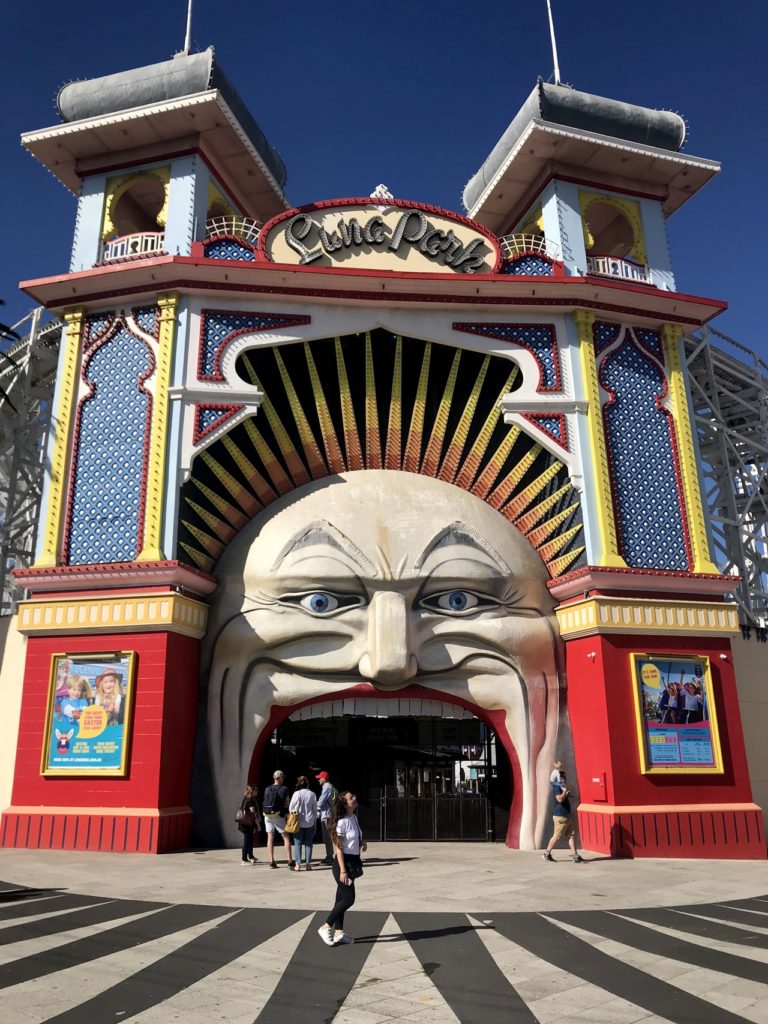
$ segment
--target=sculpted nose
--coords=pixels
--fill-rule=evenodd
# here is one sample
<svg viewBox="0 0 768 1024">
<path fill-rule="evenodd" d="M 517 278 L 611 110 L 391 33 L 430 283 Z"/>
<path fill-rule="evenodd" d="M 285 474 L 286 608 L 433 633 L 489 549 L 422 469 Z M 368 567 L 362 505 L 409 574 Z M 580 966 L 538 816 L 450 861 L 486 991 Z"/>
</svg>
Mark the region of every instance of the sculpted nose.
<svg viewBox="0 0 768 1024">
<path fill-rule="evenodd" d="M 412 652 L 409 624 L 409 603 L 406 597 L 396 593 L 384 591 L 375 594 L 369 607 L 367 651 L 360 661 L 359 668 L 362 675 L 373 682 L 392 687 L 404 684 L 417 673 L 416 659 Z"/>
</svg>

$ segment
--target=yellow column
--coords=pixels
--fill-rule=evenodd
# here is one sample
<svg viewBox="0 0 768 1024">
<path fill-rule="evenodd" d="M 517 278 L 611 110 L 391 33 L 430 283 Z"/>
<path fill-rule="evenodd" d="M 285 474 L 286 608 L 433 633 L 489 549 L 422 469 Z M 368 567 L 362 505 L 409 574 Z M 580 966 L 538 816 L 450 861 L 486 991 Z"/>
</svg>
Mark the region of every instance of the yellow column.
<svg viewBox="0 0 768 1024">
<path fill-rule="evenodd" d="M 680 472 L 684 494 L 693 564 L 691 571 L 705 573 L 719 573 L 718 569 L 711 559 L 699 482 L 693 436 L 693 431 L 687 397 L 680 347 L 681 328 L 677 325 L 663 324 L 662 333 L 668 378 L 668 405 L 672 414 L 677 442 Z"/>
<path fill-rule="evenodd" d="M 140 562 L 163 560 L 162 535 L 168 428 L 168 398 L 179 295 L 175 293 L 166 293 L 157 297 L 160 311 L 157 366 L 153 396 L 153 410 L 150 440 L 144 522 L 143 547 L 136 560 Z"/>
<path fill-rule="evenodd" d="M 574 313 L 574 320 L 577 328 L 582 369 L 588 402 L 587 416 L 596 493 L 598 524 L 600 535 L 601 558 L 599 564 L 606 566 L 626 567 L 626 563 L 619 553 L 618 543 L 607 456 L 607 448 L 604 434 L 592 328 L 595 318 L 591 311 L 580 310 Z"/>
<path fill-rule="evenodd" d="M 64 496 L 67 474 L 73 411 L 77 398 L 77 371 L 83 327 L 83 308 L 77 308 L 64 315 L 66 325 L 63 338 L 64 354 L 58 384 L 59 399 L 53 424 L 54 428 L 49 491 L 42 550 L 40 556 L 35 565 L 41 567 L 56 566 L 60 555 L 61 531 L 64 508 Z"/>
</svg>

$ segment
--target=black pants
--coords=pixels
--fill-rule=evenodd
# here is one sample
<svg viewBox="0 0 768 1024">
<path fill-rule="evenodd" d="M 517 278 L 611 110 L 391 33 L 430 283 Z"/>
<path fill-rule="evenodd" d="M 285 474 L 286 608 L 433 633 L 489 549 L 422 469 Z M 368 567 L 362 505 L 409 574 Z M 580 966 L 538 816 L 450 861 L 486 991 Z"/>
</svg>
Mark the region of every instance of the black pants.
<svg viewBox="0 0 768 1024">
<path fill-rule="evenodd" d="M 340 881 L 340 870 L 337 859 L 333 861 L 332 870 L 333 876 L 337 884 L 336 901 L 330 913 L 326 919 L 326 924 L 338 930 L 343 930 L 345 912 L 353 906 L 356 897 L 354 880 L 350 885 L 343 885 Z"/>
<path fill-rule="evenodd" d="M 240 827 L 243 835 L 242 850 L 242 860 L 247 861 L 253 857 L 254 832 L 254 828 Z"/>
</svg>

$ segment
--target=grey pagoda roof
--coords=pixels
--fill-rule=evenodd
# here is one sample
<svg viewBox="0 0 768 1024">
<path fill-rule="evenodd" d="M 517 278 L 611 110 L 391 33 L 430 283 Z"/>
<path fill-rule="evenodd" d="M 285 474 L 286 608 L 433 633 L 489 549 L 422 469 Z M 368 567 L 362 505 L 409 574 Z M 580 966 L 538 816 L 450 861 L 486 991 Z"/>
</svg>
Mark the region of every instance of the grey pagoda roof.
<svg viewBox="0 0 768 1024">
<path fill-rule="evenodd" d="M 479 170 L 466 185 L 463 195 L 464 204 L 467 210 L 472 210 L 490 183 L 494 180 L 529 125 L 533 121 L 570 127 L 581 131 L 640 144 L 651 148 L 679 152 L 685 139 L 685 122 L 678 114 L 634 105 L 578 91 L 567 86 L 549 84 L 539 80 L 515 117 Z"/>
<path fill-rule="evenodd" d="M 90 80 L 74 82 L 62 87 L 57 98 L 57 108 L 64 123 L 76 122 L 203 93 L 213 89 L 218 90 L 280 188 L 286 184 L 287 172 L 281 157 L 270 145 L 261 129 L 215 60 L 213 46 L 200 53 L 177 55 L 171 60 Z"/>
</svg>

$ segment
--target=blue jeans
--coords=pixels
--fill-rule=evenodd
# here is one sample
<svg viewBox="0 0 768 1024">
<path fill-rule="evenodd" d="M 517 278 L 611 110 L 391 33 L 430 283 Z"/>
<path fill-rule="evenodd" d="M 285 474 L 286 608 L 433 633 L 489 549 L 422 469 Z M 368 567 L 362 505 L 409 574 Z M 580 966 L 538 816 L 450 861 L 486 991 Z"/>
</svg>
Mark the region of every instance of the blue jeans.
<svg viewBox="0 0 768 1024">
<path fill-rule="evenodd" d="M 294 834 L 294 859 L 298 865 L 301 863 L 301 850 L 303 845 L 305 852 L 305 863 L 310 864 L 312 859 L 312 855 L 315 831 L 315 825 L 304 828 L 300 828 L 298 832 Z"/>
</svg>

